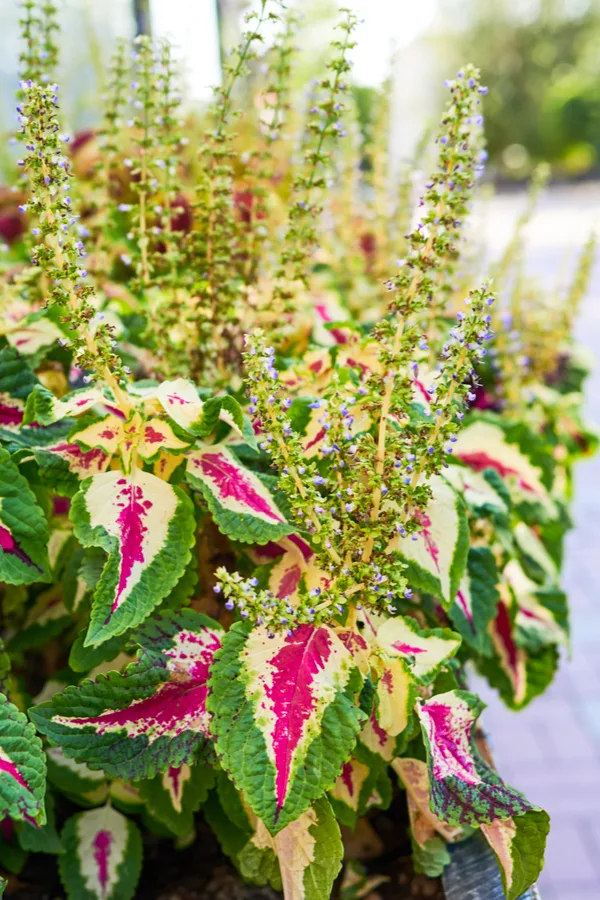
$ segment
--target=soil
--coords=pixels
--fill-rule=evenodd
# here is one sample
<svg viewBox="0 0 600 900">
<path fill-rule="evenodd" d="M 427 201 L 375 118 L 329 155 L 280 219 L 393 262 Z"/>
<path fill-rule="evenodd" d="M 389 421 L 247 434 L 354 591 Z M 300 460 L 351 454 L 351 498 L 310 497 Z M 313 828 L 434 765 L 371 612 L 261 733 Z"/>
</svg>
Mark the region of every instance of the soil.
<svg viewBox="0 0 600 900">
<path fill-rule="evenodd" d="M 282 895 L 267 887 L 262 888 L 245 885 L 228 859 L 223 854 L 209 827 L 198 817 L 196 841 L 185 850 L 175 850 L 172 842 L 146 833 L 144 837 L 144 867 L 135 900 L 281 900 Z M 406 832 L 406 807 L 403 795 L 399 793 L 387 811 L 376 811 L 353 832 L 343 828 L 347 854 L 360 862 L 373 886 L 363 897 L 368 900 L 445 900 L 441 881 L 413 873 L 410 857 L 410 847 Z M 65 894 L 61 886 L 54 857 L 31 853 L 20 875 L 10 877 L 5 897 L 17 900 L 64 900 Z M 336 884 L 332 897 L 341 898 L 341 877 Z M 72 814 L 76 809 L 60 809 L 59 818 Z"/>
</svg>

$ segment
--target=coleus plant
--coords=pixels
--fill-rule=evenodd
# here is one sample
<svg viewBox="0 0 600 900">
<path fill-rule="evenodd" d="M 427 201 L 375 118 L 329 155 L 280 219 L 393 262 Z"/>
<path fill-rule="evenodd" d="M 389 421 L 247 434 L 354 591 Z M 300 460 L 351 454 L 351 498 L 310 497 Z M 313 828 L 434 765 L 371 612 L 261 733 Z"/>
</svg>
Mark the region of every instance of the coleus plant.
<svg viewBox="0 0 600 900">
<path fill-rule="evenodd" d="M 7 321 L 0 359 L 0 568 L 4 582 L 0 778 L 3 825 L 0 864 L 17 872 L 27 851 L 55 853 L 69 898 L 133 898 L 142 864 L 143 828 L 189 844 L 199 810 L 245 879 L 282 890 L 288 900 L 329 898 L 345 855 L 339 824 L 349 827 L 405 790 L 416 870 L 439 876 L 449 859 L 447 845 L 480 831 L 497 855 L 508 900 L 516 899 L 540 873 L 549 816 L 503 782 L 489 758 L 478 721 L 483 704 L 468 688 L 467 665 L 475 665 L 513 709 L 524 707 L 550 683 L 568 633 L 568 610 L 558 582 L 572 461 L 594 441 L 580 422 L 576 357 L 569 342 L 570 317 L 560 314 L 561 337 L 542 329 L 535 302 L 513 289 L 510 312 L 521 330 L 516 335 L 489 283 L 455 271 L 476 175 L 483 158 L 478 72 L 468 65 L 447 85 L 450 97 L 435 142 L 438 165 L 423 191 L 414 228 L 402 206 L 393 222 L 381 195 L 385 160 L 378 128 L 364 146 L 373 180 L 349 195 L 347 140 L 355 140 L 347 84 L 356 18 L 345 15 L 327 75 L 314 87 L 300 144 L 301 163 L 289 161 L 277 138 L 298 119 L 289 92 L 294 23 L 275 2 L 261 2 L 218 90 L 197 160 L 195 192 L 185 184 L 187 138 L 180 123 L 169 48 L 143 39 L 115 51 L 98 166 L 76 181 L 78 158 L 62 128 L 58 86 L 54 84 L 54 4 L 29 0 L 23 4 L 23 76 L 19 96 L 24 204 L 31 231 L 12 249 L 2 285 Z M 257 118 L 234 135 L 232 98 L 267 19 L 283 23 L 282 33 L 266 56 L 267 84 L 254 81 Z M 514 365 L 518 342 L 545 350 L 544 363 Z M 578 268 L 568 303 L 580 299 L 590 264 L 590 244 Z M 497 268 L 496 283 L 503 289 L 515 246 Z M 287 218 L 281 214 L 282 182 L 289 193 Z M 81 808 L 64 821 L 60 803 Z M 42 653 L 46 680 L 33 675 Z M 398 191 L 410 207 L 405 176 Z"/>
</svg>

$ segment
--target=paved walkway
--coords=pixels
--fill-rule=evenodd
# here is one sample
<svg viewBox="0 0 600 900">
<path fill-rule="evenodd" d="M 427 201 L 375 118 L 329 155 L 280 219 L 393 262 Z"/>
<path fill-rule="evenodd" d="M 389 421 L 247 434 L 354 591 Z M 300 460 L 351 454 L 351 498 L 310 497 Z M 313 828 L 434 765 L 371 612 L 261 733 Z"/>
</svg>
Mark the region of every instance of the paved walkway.
<svg viewBox="0 0 600 900">
<path fill-rule="evenodd" d="M 505 709 L 488 687 L 481 691 L 490 708 L 484 713 L 484 723 L 489 730 L 496 760 L 504 778 L 550 812 L 552 821 L 545 866 L 540 882 L 543 900 L 595 900 L 600 897 L 600 455 L 580 463 L 576 471 L 573 513 L 575 527 L 568 537 L 564 586 L 570 598 L 572 614 L 572 659 L 564 659 L 558 675 L 550 690 L 518 715 Z M 600 185 L 586 185 L 568 189 L 554 189 L 544 200 L 529 232 L 528 253 L 532 272 L 538 274 L 551 286 L 558 273 L 563 281 L 566 267 L 596 221 L 600 226 Z M 585 389 L 589 420 L 600 426 L 600 263 L 596 263 L 591 290 L 577 326 L 578 337 L 594 354 L 597 366 Z M 519 196 L 503 196 L 495 199 L 486 215 L 488 238 L 494 249 L 501 248 L 510 232 L 510 224 L 523 201 Z"/>
</svg>

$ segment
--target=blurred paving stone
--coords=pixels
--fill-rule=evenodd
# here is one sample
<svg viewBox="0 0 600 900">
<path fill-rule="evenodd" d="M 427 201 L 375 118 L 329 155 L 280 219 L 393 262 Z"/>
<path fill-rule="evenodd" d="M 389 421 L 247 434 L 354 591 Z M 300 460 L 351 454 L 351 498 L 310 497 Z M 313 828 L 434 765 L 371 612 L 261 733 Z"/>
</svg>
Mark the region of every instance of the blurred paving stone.
<svg viewBox="0 0 600 900">
<path fill-rule="evenodd" d="M 576 820 L 554 822 L 548 840 L 544 881 L 557 886 L 561 884 L 572 886 L 591 884 L 597 886 L 598 870 L 592 855 L 589 851 L 583 837 L 584 825 Z M 589 900 L 599 895 L 591 894 Z M 571 900 L 570 894 L 567 900 Z"/>
<path fill-rule="evenodd" d="M 596 613 L 594 614 L 586 614 L 585 619 L 581 618 L 575 617 L 572 624 L 572 642 L 574 646 L 577 644 L 588 644 L 593 643 L 600 646 L 600 614 Z"/>
<path fill-rule="evenodd" d="M 590 734 L 592 734 L 597 742 L 600 742 L 600 697 L 594 696 L 590 697 L 580 697 L 578 700 L 578 705 L 581 711 L 583 717 L 586 722 Z"/>
<path fill-rule="evenodd" d="M 541 889 L 543 892 L 542 900 L 598 900 L 598 885 L 595 880 L 585 885 L 574 886 L 569 884 L 560 884 L 549 890 L 547 885 L 542 885 Z"/>
</svg>

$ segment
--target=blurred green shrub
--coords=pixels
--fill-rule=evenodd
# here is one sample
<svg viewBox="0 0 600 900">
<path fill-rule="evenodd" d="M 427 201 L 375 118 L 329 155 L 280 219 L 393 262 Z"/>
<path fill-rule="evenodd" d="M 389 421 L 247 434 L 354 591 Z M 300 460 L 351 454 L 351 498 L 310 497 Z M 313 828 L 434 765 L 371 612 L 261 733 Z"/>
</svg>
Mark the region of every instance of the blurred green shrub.
<svg viewBox="0 0 600 900">
<path fill-rule="evenodd" d="M 502 173 L 517 178 L 526 176 L 539 161 L 548 160 L 559 175 L 579 175 L 597 166 L 600 159 L 600 1 L 578 2 L 574 0 L 544 0 L 514 3 L 500 0 L 448 0 L 444 4 L 445 35 L 438 35 L 457 65 L 467 58 L 481 68 L 483 80 L 491 89 L 486 102 L 486 131 L 491 161 Z"/>
</svg>

